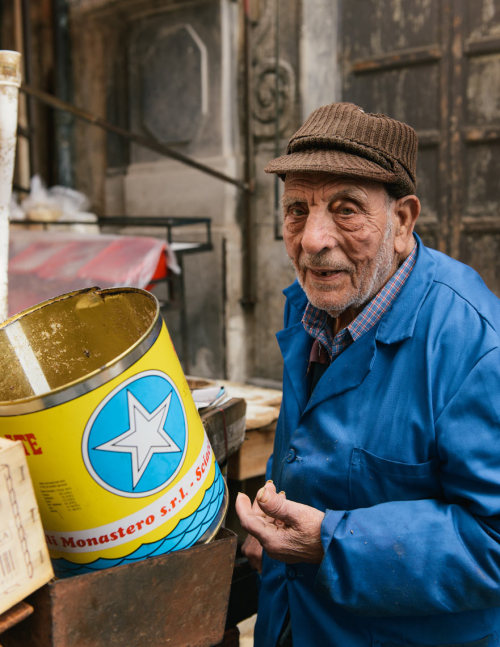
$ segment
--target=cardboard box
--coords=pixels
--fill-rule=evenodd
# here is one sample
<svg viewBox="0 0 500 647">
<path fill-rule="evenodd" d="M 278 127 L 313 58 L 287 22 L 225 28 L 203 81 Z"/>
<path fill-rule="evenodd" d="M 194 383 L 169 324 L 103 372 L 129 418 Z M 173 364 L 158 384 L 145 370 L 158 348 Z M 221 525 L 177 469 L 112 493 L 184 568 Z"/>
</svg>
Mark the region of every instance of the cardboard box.
<svg viewBox="0 0 500 647">
<path fill-rule="evenodd" d="M 5 611 L 50 580 L 54 576 L 32 484 L 22 443 L 0 438 L 0 614 Z"/>
</svg>

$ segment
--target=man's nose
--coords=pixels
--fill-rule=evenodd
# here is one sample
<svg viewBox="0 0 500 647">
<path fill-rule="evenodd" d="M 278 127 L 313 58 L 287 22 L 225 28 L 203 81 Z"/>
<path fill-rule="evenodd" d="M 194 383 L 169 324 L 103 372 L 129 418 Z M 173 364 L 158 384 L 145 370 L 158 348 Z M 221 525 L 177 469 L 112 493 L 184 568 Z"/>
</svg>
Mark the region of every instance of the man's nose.
<svg viewBox="0 0 500 647">
<path fill-rule="evenodd" d="M 316 254 L 326 249 L 330 249 L 336 246 L 336 229 L 331 216 L 328 212 L 322 209 L 311 210 L 307 218 L 304 228 L 301 242 L 303 250 L 309 254 Z"/>
</svg>

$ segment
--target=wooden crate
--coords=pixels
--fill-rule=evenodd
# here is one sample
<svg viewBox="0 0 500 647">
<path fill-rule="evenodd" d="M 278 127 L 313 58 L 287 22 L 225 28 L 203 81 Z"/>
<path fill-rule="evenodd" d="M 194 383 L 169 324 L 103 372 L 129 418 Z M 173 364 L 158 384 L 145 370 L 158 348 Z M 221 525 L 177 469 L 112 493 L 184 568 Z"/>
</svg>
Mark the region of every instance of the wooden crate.
<svg viewBox="0 0 500 647">
<path fill-rule="evenodd" d="M 245 421 L 246 403 L 244 399 L 238 398 L 233 398 L 217 407 L 210 407 L 200 412 L 202 422 L 214 452 L 217 461 L 221 466 L 225 464 L 230 456 L 238 450 L 244 441 L 245 433 Z"/>
<path fill-rule="evenodd" d="M 282 396 L 282 392 L 278 390 L 238 383 L 223 382 L 228 393 L 234 397 L 244 398 L 247 404 L 246 415 L 246 431 L 244 440 L 237 452 L 230 456 L 228 463 L 228 478 L 241 481 L 264 475 L 268 459 L 273 450 L 274 437 Z"/>
<path fill-rule="evenodd" d="M 264 475 L 268 460 L 273 450 L 274 437 L 276 425 L 276 420 L 270 424 L 262 428 L 249 430 L 245 433 L 245 438 L 243 443 L 238 451 L 230 457 L 228 464 L 228 478 L 238 480 L 243 480 L 258 476 Z"/>
<path fill-rule="evenodd" d="M 4 612 L 50 580 L 54 576 L 38 509 L 22 443 L 0 438 L 0 613 Z"/>
</svg>

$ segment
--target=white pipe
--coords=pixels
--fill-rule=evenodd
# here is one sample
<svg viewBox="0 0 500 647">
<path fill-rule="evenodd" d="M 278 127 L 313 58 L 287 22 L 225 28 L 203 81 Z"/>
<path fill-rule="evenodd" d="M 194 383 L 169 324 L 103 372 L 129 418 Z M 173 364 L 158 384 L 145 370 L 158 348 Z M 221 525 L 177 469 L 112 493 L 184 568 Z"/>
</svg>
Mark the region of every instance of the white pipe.
<svg viewBox="0 0 500 647">
<path fill-rule="evenodd" d="M 17 134 L 17 120 L 19 87 L 21 82 L 21 55 L 17 52 L 5 50 L 0 50 L 0 322 L 7 318 L 8 310 L 8 263 L 9 241 L 9 217 Z"/>
</svg>

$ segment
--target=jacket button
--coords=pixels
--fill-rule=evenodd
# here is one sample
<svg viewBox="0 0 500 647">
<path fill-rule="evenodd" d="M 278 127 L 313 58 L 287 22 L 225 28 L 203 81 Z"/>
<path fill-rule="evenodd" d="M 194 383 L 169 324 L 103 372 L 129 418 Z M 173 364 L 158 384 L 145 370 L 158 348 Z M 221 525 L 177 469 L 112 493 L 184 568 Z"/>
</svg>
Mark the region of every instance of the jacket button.
<svg viewBox="0 0 500 647">
<path fill-rule="evenodd" d="M 296 578 L 297 576 L 297 574 L 296 569 L 292 566 L 287 566 L 286 569 L 286 575 L 287 579 L 292 580 Z"/>
<path fill-rule="evenodd" d="M 296 451 L 292 446 L 289 451 L 286 457 L 286 461 L 289 463 L 293 462 L 296 458 Z"/>
</svg>

